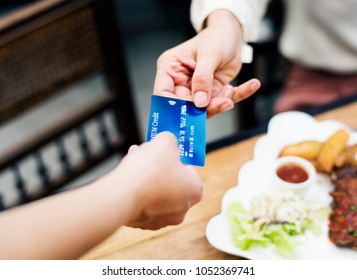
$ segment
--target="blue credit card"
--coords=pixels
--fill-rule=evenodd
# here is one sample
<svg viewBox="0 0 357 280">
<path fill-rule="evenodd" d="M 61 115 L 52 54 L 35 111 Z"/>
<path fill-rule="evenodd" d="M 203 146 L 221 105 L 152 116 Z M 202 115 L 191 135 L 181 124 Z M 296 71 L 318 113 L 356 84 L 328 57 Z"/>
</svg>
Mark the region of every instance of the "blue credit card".
<svg viewBox="0 0 357 280">
<path fill-rule="evenodd" d="M 148 124 L 147 141 L 151 141 L 160 132 L 168 131 L 174 134 L 178 141 L 178 151 L 182 163 L 192 165 L 201 166 L 205 166 L 206 144 L 206 108 L 197 108 L 193 102 L 172 98 L 153 95 L 151 99 L 151 105 Z"/>
</svg>

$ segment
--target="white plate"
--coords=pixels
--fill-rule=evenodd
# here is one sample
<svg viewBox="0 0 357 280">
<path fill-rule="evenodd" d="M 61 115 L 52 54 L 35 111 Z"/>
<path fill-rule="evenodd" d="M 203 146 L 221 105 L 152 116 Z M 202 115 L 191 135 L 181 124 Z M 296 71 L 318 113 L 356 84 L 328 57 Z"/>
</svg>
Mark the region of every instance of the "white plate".
<svg viewBox="0 0 357 280">
<path fill-rule="evenodd" d="M 210 244 L 219 250 L 231 254 L 250 259 L 285 259 L 274 252 L 273 247 L 263 248 L 252 248 L 246 251 L 241 250 L 232 244 L 231 238 L 231 234 L 229 222 L 226 216 L 226 210 L 228 205 L 234 201 L 240 201 L 248 209 L 252 198 L 258 194 L 276 191 L 271 181 L 271 169 L 273 161 L 278 155 L 279 151 L 288 144 L 295 143 L 304 140 L 315 140 L 324 141 L 338 129 L 343 128 L 350 131 L 351 135 L 349 144 L 357 143 L 357 133 L 353 133 L 346 125 L 336 121 L 325 121 L 319 122 L 307 114 L 299 112 L 288 112 L 274 116 L 269 123 L 267 134 L 259 139 L 254 150 L 254 159 L 248 162 L 241 167 L 238 177 L 238 186 L 232 188 L 225 193 L 222 200 L 222 210 L 220 214 L 212 218 L 209 222 L 206 229 L 206 235 Z M 328 219 L 322 223 L 322 231 L 320 235 L 315 235 L 309 232 L 297 237 L 301 243 L 294 254 L 289 257 L 289 259 L 357 259 L 357 252 L 347 248 L 338 248 L 328 240 Z M 329 206 L 332 200 L 328 193 L 334 188 L 326 175 L 318 174 L 315 185 L 310 188 L 305 195 L 307 199 L 313 199 L 326 206 Z"/>
</svg>

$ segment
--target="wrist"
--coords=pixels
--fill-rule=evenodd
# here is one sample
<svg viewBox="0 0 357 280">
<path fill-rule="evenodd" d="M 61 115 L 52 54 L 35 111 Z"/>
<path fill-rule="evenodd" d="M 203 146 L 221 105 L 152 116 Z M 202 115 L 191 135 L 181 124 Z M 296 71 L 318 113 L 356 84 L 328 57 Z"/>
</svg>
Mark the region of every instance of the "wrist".
<svg viewBox="0 0 357 280">
<path fill-rule="evenodd" d="M 98 193 L 98 197 L 102 197 L 102 203 L 107 207 L 111 208 L 111 211 L 116 218 L 115 222 L 118 223 L 117 226 L 124 225 L 129 223 L 133 220 L 139 215 L 140 209 L 138 209 L 138 196 L 135 190 L 137 188 L 124 176 L 120 176 L 117 174 L 118 170 L 114 169 L 103 177 L 94 183 L 94 187 Z"/>
<path fill-rule="evenodd" d="M 206 27 L 221 27 L 238 30 L 241 34 L 242 32 L 242 28 L 241 24 L 234 14 L 228 10 L 224 9 L 217 9 L 212 12 L 207 18 L 205 23 Z"/>
</svg>

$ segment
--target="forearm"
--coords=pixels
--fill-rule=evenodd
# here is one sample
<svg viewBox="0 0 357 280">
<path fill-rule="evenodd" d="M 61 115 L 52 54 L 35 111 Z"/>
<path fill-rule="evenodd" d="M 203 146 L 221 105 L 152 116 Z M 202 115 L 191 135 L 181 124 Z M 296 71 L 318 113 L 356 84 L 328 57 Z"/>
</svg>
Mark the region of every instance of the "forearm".
<svg viewBox="0 0 357 280">
<path fill-rule="evenodd" d="M 121 225 L 130 221 L 134 202 L 125 192 L 125 188 L 111 188 L 108 176 L 88 186 L 44 199 L 3 213 L 0 217 L 0 259 L 75 259 L 106 238 L 111 234 Z"/>
</svg>

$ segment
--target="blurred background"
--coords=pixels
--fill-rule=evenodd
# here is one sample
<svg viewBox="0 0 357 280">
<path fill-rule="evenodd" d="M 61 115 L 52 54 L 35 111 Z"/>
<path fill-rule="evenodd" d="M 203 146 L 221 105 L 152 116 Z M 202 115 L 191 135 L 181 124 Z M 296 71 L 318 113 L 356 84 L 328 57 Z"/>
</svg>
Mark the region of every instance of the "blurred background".
<svg viewBox="0 0 357 280">
<path fill-rule="evenodd" d="M 127 67 L 132 89 L 135 96 L 135 103 L 139 119 L 142 137 L 146 134 L 146 130 L 150 97 L 152 92 L 156 68 L 156 61 L 159 55 L 164 51 L 178 44 L 191 37 L 195 34 L 190 22 L 189 15 L 190 0 L 173 0 L 169 1 L 161 0 L 114 0 L 117 8 L 117 14 L 119 23 L 122 31 Z M 233 110 L 225 113 L 208 121 L 207 141 L 210 142 L 235 133 L 240 130 L 239 119 L 238 106 Z M 254 101 L 257 108 L 254 122 L 259 121 L 264 121 L 271 116 L 271 105 L 275 98 L 273 94 L 268 97 L 258 93 Z M 23 8 L 37 1 L 25 0 L 2 0 L 0 3 L 0 16 L 4 16 L 9 13 Z M 276 28 L 270 17 L 262 23 L 261 41 L 276 41 L 270 40 L 276 36 Z M 92 91 L 98 90 L 100 86 L 100 77 L 95 81 L 91 81 L 89 85 L 83 85 L 83 92 L 88 92 L 88 87 Z M 274 14 L 273 20 L 280 17 Z M 264 65 L 261 66 L 263 72 Z M 262 73 L 256 73 L 262 76 Z"/>
<path fill-rule="evenodd" d="M 115 15 L 121 31 L 120 42 L 123 47 L 123 57 L 130 88 L 141 141 L 145 140 L 149 109 L 156 69 L 156 60 L 162 52 L 186 40 L 195 34 L 189 19 L 190 0 L 114 0 Z M 272 107 L 278 95 L 284 72 L 276 45 L 280 25 L 282 18 L 280 3 L 270 8 L 261 28 L 261 39 L 254 45 L 255 51 L 255 58 L 253 64 L 244 66 L 240 80 L 233 81 L 237 83 L 255 77 L 259 77 L 263 83 L 263 87 L 254 97 L 241 103 L 233 109 L 213 118 L 208 120 L 207 133 L 207 144 L 211 143 L 257 126 L 266 123 L 272 115 Z M 3 122 L 0 128 L 0 156 L 34 134 L 39 134 L 42 128 L 74 110 L 78 110 L 84 104 L 97 99 L 106 94 L 107 87 L 104 75 L 98 72 L 74 85 L 64 87 L 60 94 L 55 95 L 33 109 L 28 109 L 18 117 Z M 11 1 L 0 0 L 0 14 L 1 20 L 39 2 L 52 2 L 45 1 L 15 0 Z M 101 163 L 99 167 L 73 181 L 69 185 L 82 184 L 97 177 L 111 169 L 116 163 L 118 159 L 111 159 Z M 0 189 L 0 195 L 3 194 L 3 201 L 11 203 L 19 198 L 17 192 L 9 188 Z M 36 168 L 29 162 L 27 167 L 21 167 L 21 172 L 28 182 L 32 180 L 35 185 L 40 179 L 34 177 L 30 174 Z M 0 183 L 4 186 L 11 185 L 14 179 L 5 172 L 5 176 L 0 177 Z M 70 142 L 68 148 L 73 158 L 82 156 Z M 22 189 L 21 180 L 17 177 L 20 170 L 16 170 L 15 180 Z M 49 162 L 54 161 L 54 155 L 43 156 Z M 40 165 L 38 173 L 47 173 Z M 91 46 L 84 44 L 84 49 Z M 89 128 L 89 135 L 94 132 Z M 52 169 L 60 169 L 60 167 L 52 167 Z M 21 73 L 26 76 L 31 73 Z M 6 26 L 7 22 L 0 27 Z M 54 153 L 50 151 L 46 154 Z"/>
</svg>

